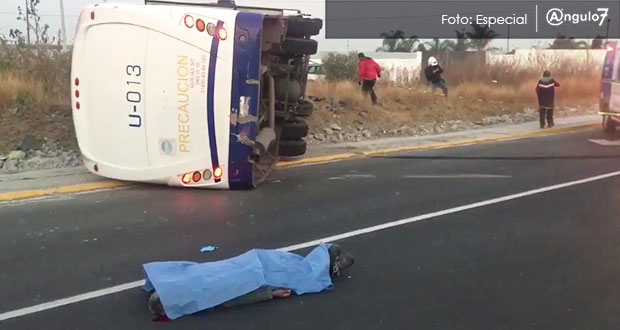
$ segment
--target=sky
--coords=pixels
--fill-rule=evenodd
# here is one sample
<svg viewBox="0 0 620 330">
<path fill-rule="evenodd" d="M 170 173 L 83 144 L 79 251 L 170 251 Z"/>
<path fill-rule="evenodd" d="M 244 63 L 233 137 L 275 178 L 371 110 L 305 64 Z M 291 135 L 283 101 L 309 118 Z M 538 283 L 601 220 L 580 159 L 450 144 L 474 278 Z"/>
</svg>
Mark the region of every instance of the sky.
<svg viewBox="0 0 620 330">
<path fill-rule="evenodd" d="M 281 7 L 298 9 L 315 17 L 325 18 L 324 0 L 235 0 L 238 5 L 269 7 Z M 362 51 L 367 52 L 376 50 L 381 44 L 381 39 L 353 39 L 349 40 L 337 39 L 325 39 L 323 30 L 320 35 L 316 37 L 319 43 L 319 51 Z M 0 34 L 8 35 L 10 29 L 15 28 L 25 31 L 25 22 L 17 20 L 17 6 L 24 8 L 26 0 L 1 0 L 0 5 Z M 67 37 L 70 44 L 72 42 L 79 12 L 84 7 L 89 4 L 103 2 L 103 0 L 63 0 L 65 14 Z M 56 35 L 60 27 L 60 0 L 41 0 L 38 7 L 42 23 L 50 24 L 50 35 Z M 529 48 L 533 46 L 545 46 L 551 41 L 547 40 L 511 40 L 510 48 Z M 506 49 L 506 40 L 499 39 L 493 41 L 491 46 Z M 108 2 L 142 4 L 144 0 L 114 0 Z"/>
</svg>

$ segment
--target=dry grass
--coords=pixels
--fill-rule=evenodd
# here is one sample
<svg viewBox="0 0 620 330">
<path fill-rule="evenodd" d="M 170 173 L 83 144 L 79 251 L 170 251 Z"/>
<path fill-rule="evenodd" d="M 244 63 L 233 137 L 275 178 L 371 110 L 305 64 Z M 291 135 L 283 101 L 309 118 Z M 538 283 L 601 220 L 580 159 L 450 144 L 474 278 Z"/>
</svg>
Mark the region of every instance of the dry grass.
<svg viewBox="0 0 620 330">
<path fill-rule="evenodd" d="M 71 119 L 70 94 L 70 84 L 69 79 L 71 54 L 44 48 L 43 46 L 35 47 L 20 46 L 16 47 L 0 45 L 0 128 L 2 132 L 0 136 L 0 153 L 5 153 L 16 148 L 25 136 L 31 134 L 40 139 L 50 141 L 64 147 L 72 147 L 76 144 Z"/>
<path fill-rule="evenodd" d="M 15 72 L 7 73 L 0 73 L 0 109 L 6 109 L 15 106 L 30 106 L 40 104 L 44 98 L 45 92 L 41 83 L 27 78 L 23 75 L 16 74 Z"/>
<path fill-rule="evenodd" d="M 452 120 L 479 121 L 484 117 L 522 112 L 525 108 L 537 108 L 537 98 L 534 90 L 539 77 L 533 71 L 526 74 L 522 72 L 519 75 L 520 82 L 510 81 L 505 82 L 488 80 L 469 81 L 454 85 L 448 82 L 450 96 L 445 99 L 438 89 L 435 94 L 424 84 L 419 82 L 405 86 L 398 86 L 385 82 L 378 82 L 375 89 L 379 98 L 380 106 L 372 106 L 369 99 L 363 97 L 360 86 L 353 82 L 346 81 L 336 82 L 309 82 L 307 95 L 326 98 L 326 100 L 317 104 L 317 110 L 310 121 L 311 126 L 317 127 L 324 126 L 324 122 L 334 121 L 334 117 L 339 117 L 342 121 L 367 125 L 390 126 L 410 125 L 417 122 L 440 122 Z M 580 77 L 572 76 L 555 76 L 562 86 L 556 91 L 556 107 L 560 109 L 565 108 L 592 108 L 598 101 L 599 85 L 600 79 L 597 73 L 591 72 Z M 334 112 L 327 110 L 334 104 L 343 108 Z M 369 114 L 362 118 L 358 115 L 361 111 Z"/>
</svg>

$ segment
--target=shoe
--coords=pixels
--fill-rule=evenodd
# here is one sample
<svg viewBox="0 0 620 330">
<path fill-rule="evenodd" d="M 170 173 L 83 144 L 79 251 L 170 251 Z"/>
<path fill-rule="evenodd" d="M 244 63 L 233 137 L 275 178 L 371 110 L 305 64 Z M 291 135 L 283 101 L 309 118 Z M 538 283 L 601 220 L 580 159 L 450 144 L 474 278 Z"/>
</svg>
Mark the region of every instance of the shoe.
<svg viewBox="0 0 620 330">
<path fill-rule="evenodd" d="M 337 244 L 331 244 L 329 248 L 328 249 L 330 260 L 330 261 L 334 261 L 336 257 L 340 255 L 341 253 L 341 249 L 339 245 Z"/>
<path fill-rule="evenodd" d="M 549 128 L 551 128 L 555 126 L 555 124 L 551 123 L 553 124 L 549 124 L 548 127 Z"/>
<path fill-rule="evenodd" d="M 163 316 L 161 315 L 166 315 L 165 311 L 161 302 L 161 300 L 157 292 L 155 292 L 150 296 L 149 301 L 149 303 L 148 308 L 149 306 L 149 311 L 153 314 Z"/>
<path fill-rule="evenodd" d="M 355 260 L 354 258 L 351 254 L 347 253 L 346 254 L 340 255 L 336 257 L 331 273 L 334 275 L 339 276 L 341 271 L 350 267 L 355 264 Z"/>
</svg>

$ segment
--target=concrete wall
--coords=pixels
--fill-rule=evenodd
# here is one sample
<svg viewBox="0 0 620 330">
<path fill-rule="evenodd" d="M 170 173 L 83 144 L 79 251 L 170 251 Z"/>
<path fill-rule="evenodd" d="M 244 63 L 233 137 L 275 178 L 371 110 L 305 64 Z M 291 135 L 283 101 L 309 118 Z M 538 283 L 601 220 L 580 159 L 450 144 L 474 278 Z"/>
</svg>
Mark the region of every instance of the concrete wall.
<svg viewBox="0 0 620 330">
<path fill-rule="evenodd" d="M 536 49 L 517 49 L 514 54 L 499 54 L 486 52 L 486 58 L 487 64 L 497 64 L 514 66 L 525 69 L 530 68 L 542 70 L 547 68 L 551 68 L 568 65 L 593 65 L 597 67 L 601 67 L 605 57 L 606 49 L 582 50 L 566 50 Z"/>
<path fill-rule="evenodd" d="M 422 62 L 423 57 L 421 52 L 404 53 L 394 52 L 364 52 L 365 55 L 374 59 L 382 68 L 382 75 L 381 80 L 387 81 L 388 80 L 398 84 L 405 84 L 420 79 L 420 73 L 423 67 Z M 311 60 L 321 60 L 330 52 L 320 52 L 311 58 Z"/>
<path fill-rule="evenodd" d="M 389 59 L 375 58 L 375 60 L 382 68 L 382 80 L 388 80 L 398 84 L 406 84 L 416 80 L 420 79 L 420 73 L 422 69 L 422 57 L 420 56 L 416 59 Z"/>
</svg>

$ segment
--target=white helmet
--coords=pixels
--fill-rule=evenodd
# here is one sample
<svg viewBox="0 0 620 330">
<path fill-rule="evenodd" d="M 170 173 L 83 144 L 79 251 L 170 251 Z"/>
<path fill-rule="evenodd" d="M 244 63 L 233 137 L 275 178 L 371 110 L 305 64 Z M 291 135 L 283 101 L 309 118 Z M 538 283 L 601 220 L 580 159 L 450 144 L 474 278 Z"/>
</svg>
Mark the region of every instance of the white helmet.
<svg viewBox="0 0 620 330">
<path fill-rule="evenodd" d="M 428 61 L 428 65 L 430 66 L 434 66 L 438 65 L 438 62 L 436 58 L 434 57 L 429 57 Z"/>
</svg>

